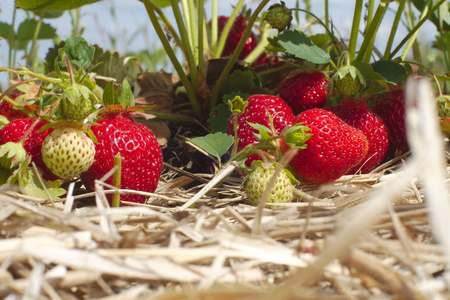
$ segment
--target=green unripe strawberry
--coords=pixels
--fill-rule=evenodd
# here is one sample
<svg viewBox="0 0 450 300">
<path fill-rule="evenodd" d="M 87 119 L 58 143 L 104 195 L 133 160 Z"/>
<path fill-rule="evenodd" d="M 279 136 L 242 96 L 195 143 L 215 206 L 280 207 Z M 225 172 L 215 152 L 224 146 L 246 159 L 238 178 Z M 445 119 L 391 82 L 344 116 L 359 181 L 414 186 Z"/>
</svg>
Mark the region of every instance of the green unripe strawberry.
<svg viewBox="0 0 450 300">
<path fill-rule="evenodd" d="M 255 166 L 255 161 L 253 170 L 251 172 L 244 182 L 246 192 L 249 203 L 256 206 L 267 187 L 275 171 L 275 165 L 271 164 L 268 167 L 261 164 Z M 278 175 L 275 184 L 271 190 L 266 203 L 286 203 L 291 201 L 294 196 L 294 186 L 292 180 L 288 174 L 287 170 L 283 169 Z"/>
<path fill-rule="evenodd" d="M 47 136 L 42 145 L 42 157 L 45 164 L 54 174 L 63 179 L 70 179 L 79 175 L 89 169 L 94 160 L 95 152 L 95 147 L 94 143 L 87 135 L 84 131 L 69 127 L 63 127 L 61 128 L 56 128 L 52 133 Z"/>
<path fill-rule="evenodd" d="M 334 75 L 331 80 L 332 84 L 332 92 L 340 95 L 347 96 L 353 96 L 359 93 L 365 85 L 365 79 L 359 70 L 353 66 L 349 65 L 340 68 Z"/>
<path fill-rule="evenodd" d="M 285 4 L 282 0 L 281 3 L 282 4 L 278 3 L 271 6 L 270 6 L 267 14 L 264 20 L 265 20 L 269 23 L 272 28 L 277 29 L 280 31 L 282 31 L 287 28 L 289 28 L 293 19 L 292 12 L 290 9 L 286 8 Z"/>
<path fill-rule="evenodd" d="M 62 95 L 61 102 L 61 109 L 66 118 L 72 120 L 80 121 L 84 119 L 95 110 L 96 96 L 87 86 L 76 84 L 66 89 Z"/>
</svg>

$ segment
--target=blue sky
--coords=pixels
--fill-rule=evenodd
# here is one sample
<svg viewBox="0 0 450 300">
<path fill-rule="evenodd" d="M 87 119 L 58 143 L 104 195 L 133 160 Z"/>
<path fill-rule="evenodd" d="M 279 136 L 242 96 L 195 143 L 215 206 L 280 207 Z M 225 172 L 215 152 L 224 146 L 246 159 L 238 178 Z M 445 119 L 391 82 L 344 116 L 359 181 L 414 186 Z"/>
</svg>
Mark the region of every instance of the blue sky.
<svg viewBox="0 0 450 300">
<path fill-rule="evenodd" d="M 82 8 L 81 25 L 86 27 L 83 37 L 92 44 L 97 44 L 106 49 L 112 49 L 109 36 L 117 38 L 117 51 L 122 52 L 129 50 L 141 50 L 147 47 L 146 38 L 150 43 L 158 44 L 158 40 L 153 31 L 144 7 L 142 3 L 136 0 L 104 0 Z M 330 15 L 343 37 L 348 36 L 351 26 L 354 1 L 346 0 L 330 0 Z M 55 27 L 62 40 L 70 37 L 72 27 L 70 15 L 66 12 L 62 18 L 46 20 Z M 1 11 L 0 16 L 0 22 L 11 23 L 14 0 L 2 0 L 0 4 Z M 386 22 L 382 25 L 378 41 L 379 45 L 384 45 L 390 29 L 389 20 L 393 19 L 395 10 L 390 10 L 386 16 Z M 0 39 L 0 66 L 8 66 L 8 44 Z M 231 14 L 232 6 L 236 4 L 237 0 L 231 1 L 219 1 L 219 14 Z M 53 41 L 42 41 L 39 45 L 39 54 L 41 58 L 45 57 L 46 50 L 53 45 Z M 323 1 L 311 1 L 313 5 L 312 10 L 320 18 L 323 14 Z M 246 5 L 252 8 L 257 6 L 259 0 L 249 0 Z M 297 0 L 285 0 L 287 7 L 294 7 Z M 18 24 L 26 14 L 20 10 L 17 16 Z M 110 13 L 113 8 L 119 22 L 115 22 Z M 399 30 L 397 35 L 400 40 L 405 34 L 405 30 Z M 4 87 L 5 81 L 5 75 L 0 73 L 0 82 Z M 210 12 L 210 1 L 206 1 L 206 14 Z M 433 26 L 426 26 L 425 32 L 433 31 Z M 271 0 L 267 7 L 280 1 Z M 19 53 L 18 63 L 25 63 L 19 56 L 24 53 Z M 170 9 L 165 9 L 166 14 L 171 16 Z M 304 15 L 300 14 L 300 18 L 304 23 Z M 149 32 L 144 37 L 142 30 Z M 131 39 L 133 35 L 137 35 L 135 39 Z M 395 9 L 395 2 L 391 7 Z M 430 39 L 434 35 L 428 35 Z"/>
</svg>

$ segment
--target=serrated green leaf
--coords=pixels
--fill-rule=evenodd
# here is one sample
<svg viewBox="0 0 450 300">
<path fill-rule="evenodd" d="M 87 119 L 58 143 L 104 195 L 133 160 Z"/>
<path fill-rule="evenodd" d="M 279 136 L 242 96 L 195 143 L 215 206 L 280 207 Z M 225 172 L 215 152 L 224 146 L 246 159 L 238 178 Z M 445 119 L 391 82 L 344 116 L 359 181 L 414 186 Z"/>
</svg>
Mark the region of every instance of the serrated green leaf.
<svg viewBox="0 0 450 300">
<path fill-rule="evenodd" d="M 33 19 L 25 19 L 19 26 L 16 37 L 17 41 L 29 41 L 33 40 L 36 28 L 38 25 L 38 21 Z M 56 37 L 56 29 L 49 24 L 45 23 L 41 23 L 37 37 L 38 40 L 47 39 L 52 39 Z"/>
<path fill-rule="evenodd" d="M 194 138 L 188 140 L 219 160 L 230 148 L 233 144 L 234 140 L 233 136 L 224 133 L 218 132 L 217 133 L 211 134 L 201 137 Z"/>
<path fill-rule="evenodd" d="M 16 5 L 20 8 L 26 10 L 34 11 L 47 10 L 51 9 L 52 10 L 68 10 L 77 8 L 85 5 L 90 4 L 101 1 L 102 0 L 16 0 Z"/>
<path fill-rule="evenodd" d="M 76 37 L 72 37 L 66 40 L 65 43 L 64 48 L 58 50 L 59 57 L 62 58 L 63 49 L 71 63 L 83 68 L 86 69 L 92 61 L 94 57 L 95 52 L 95 48 L 87 43 L 87 41 L 83 38 L 78 36 Z M 62 63 L 65 65 L 65 62 Z"/>
<path fill-rule="evenodd" d="M 402 83 L 406 80 L 405 79 L 407 71 L 405 67 L 398 63 L 393 61 L 387 60 L 381 60 L 370 64 L 373 68 L 373 70 L 381 75 L 389 82 L 397 84 Z"/>
<path fill-rule="evenodd" d="M 314 44 L 304 33 L 297 30 L 285 30 L 279 37 L 278 44 L 282 47 L 289 53 L 300 59 L 304 59 L 313 63 L 320 64 L 324 64 L 330 62 L 330 57 L 327 52 L 326 52 Z"/>
</svg>

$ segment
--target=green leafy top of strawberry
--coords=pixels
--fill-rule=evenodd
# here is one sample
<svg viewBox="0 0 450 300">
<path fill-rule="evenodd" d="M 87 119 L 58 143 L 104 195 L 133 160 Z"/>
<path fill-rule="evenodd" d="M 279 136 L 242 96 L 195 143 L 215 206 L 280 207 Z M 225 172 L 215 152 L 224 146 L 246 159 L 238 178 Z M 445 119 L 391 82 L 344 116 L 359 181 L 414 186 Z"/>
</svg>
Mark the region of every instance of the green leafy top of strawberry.
<svg viewBox="0 0 450 300">
<path fill-rule="evenodd" d="M 332 92 L 340 95 L 347 96 L 353 96 L 360 93 L 363 87 L 365 86 L 366 82 L 364 77 L 358 69 L 351 65 L 347 65 L 349 66 L 344 66 L 338 69 L 334 75 L 331 80 L 332 86 Z"/>
</svg>

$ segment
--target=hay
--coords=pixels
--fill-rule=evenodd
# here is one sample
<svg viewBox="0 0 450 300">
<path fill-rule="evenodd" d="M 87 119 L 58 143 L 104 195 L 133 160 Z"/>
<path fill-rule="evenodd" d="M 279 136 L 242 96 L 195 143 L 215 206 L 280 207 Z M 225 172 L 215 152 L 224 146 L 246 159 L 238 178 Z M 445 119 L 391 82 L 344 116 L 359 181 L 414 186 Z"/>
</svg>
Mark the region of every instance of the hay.
<svg viewBox="0 0 450 300">
<path fill-rule="evenodd" d="M 448 159 L 437 125 L 427 82 L 408 82 L 408 132 L 412 153 L 386 163 L 370 174 L 346 176 L 328 185 L 301 184 L 297 186 L 297 199 L 291 203 L 274 205 L 270 209 L 246 205 L 240 178 L 229 176 L 236 166 L 231 166 L 214 177 L 209 174 L 194 174 L 168 166 L 155 193 L 140 193 L 149 197 L 148 204 L 109 208 L 105 195 L 117 191 L 99 180 L 96 193 L 87 193 L 70 184 L 66 198 L 52 202 L 23 196 L 11 187 L 0 189 L 0 235 L 0 297 L 10 299 L 249 299 L 368 299 L 445 299 L 450 297 L 447 268 L 450 256 L 450 236 L 445 232 L 450 226 Z M 138 193 L 130 190 L 119 190 L 120 193 Z M 88 201 L 94 204 L 81 207 Z"/>
</svg>

